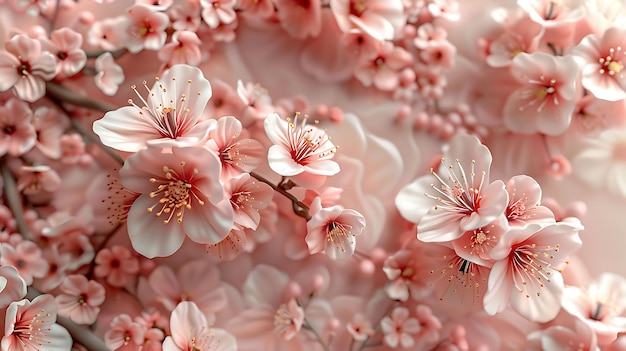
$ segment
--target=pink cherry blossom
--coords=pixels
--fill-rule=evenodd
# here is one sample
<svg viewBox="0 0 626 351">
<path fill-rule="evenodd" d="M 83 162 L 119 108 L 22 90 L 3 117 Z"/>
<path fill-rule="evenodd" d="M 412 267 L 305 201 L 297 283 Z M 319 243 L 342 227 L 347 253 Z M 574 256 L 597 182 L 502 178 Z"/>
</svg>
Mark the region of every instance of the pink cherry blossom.
<svg viewBox="0 0 626 351">
<path fill-rule="evenodd" d="M 158 306 L 163 307 L 169 312 L 175 309 L 178 302 L 183 301 L 188 301 L 192 302 L 207 316 L 218 312 L 224 309 L 228 303 L 228 299 L 227 292 L 220 282 L 220 273 L 216 266 L 204 259 L 197 259 L 183 264 L 175 273 L 170 267 L 163 265 L 156 267 L 152 272 L 148 278 L 148 283 L 151 290 L 156 294 L 154 302 L 156 302 Z"/>
<path fill-rule="evenodd" d="M 571 286 L 565 287 L 562 305 L 565 310 L 579 319 L 587 325 L 596 334 L 599 345 L 606 345 L 615 340 L 618 336 L 626 327 L 626 319 L 623 315 L 623 312 L 626 308 L 626 279 L 618 275 L 611 273 L 602 273 L 597 280 L 586 286 L 581 287 L 575 286 Z"/>
<path fill-rule="evenodd" d="M 130 100 L 131 106 L 126 106 L 106 113 L 103 118 L 94 122 L 93 127 L 94 132 L 99 135 L 104 144 L 113 148 L 123 151 L 134 152 L 144 148 L 148 143 L 165 147 L 178 146 L 189 146 L 198 144 L 205 139 L 215 122 L 214 120 L 199 121 L 202 113 L 211 95 L 210 83 L 204 77 L 202 72 L 197 68 L 186 65 L 175 65 L 164 74 L 150 90 L 144 82 L 144 87 L 149 92 L 146 100 L 140 95 L 135 86 L 132 87 L 141 101 L 141 107 Z"/>
<path fill-rule="evenodd" d="M 133 256 L 130 250 L 123 246 L 115 245 L 110 248 L 103 248 L 96 255 L 94 263 L 95 263 L 94 274 L 96 277 L 103 278 L 110 285 L 116 287 L 123 287 L 127 282 L 130 277 L 132 277 L 139 272 L 139 264 L 137 257 Z"/>
<path fill-rule="evenodd" d="M 353 255 L 356 247 L 356 236 L 360 235 L 365 227 L 365 219 L 361 214 L 354 210 L 350 209 L 345 209 L 339 205 L 326 208 L 321 208 L 321 204 L 319 200 L 313 202 L 312 209 L 315 213 L 307 223 L 307 233 L 305 240 L 310 254 L 323 252 L 329 257 L 333 259 L 342 259 L 347 258 Z"/>
<path fill-rule="evenodd" d="M 520 8 L 527 12 L 531 19 L 536 22 L 547 28 L 551 28 L 564 26 L 577 21 L 583 17 L 585 13 L 584 8 L 581 2 L 574 0 L 563 0 L 559 1 L 547 0 L 517 0 L 517 3 Z"/>
<path fill-rule="evenodd" d="M 199 1 L 195 0 L 185 0 L 183 1 L 176 1 L 168 10 L 168 12 L 171 22 L 173 28 L 178 31 L 189 31 L 194 32 L 198 30 L 202 21 L 201 12 L 201 6 Z"/>
<path fill-rule="evenodd" d="M 421 251 L 416 249 L 402 249 L 391 255 L 384 261 L 383 270 L 388 280 L 390 280 L 385 287 L 385 291 L 391 299 L 402 301 L 407 301 L 410 297 L 416 300 L 423 298 L 432 290 L 429 283 L 426 278 L 428 277 L 430 271 L 430 267 L 422 261 Z"/>
<path fill-rule="evenodd" d="M 232 116 L 226 116 L 218 119 L 215 128 L 210 131 L 206 147 L 216 153 L 220 159 L 222 167 L 220 177 L 225 182 L 243 172 L 249 172 L 254 171 L 263 159 L 264 148 L 257 140 L 245 137 L 242 133 L 243 129 L 241 122 Z"/>
<path fill-rule="evenodd" d="M 50 39 L 45 39 L 41 40 L 43 49 L 48 51 L 57 57 L 57 67 L 56 74 L 61 74 L 66 77 L 70 77 L 80 72 L 87 62 L 87 58 L 85 52 L 81 48 L 83 40 L 82 35 L 75 31 L 69 28 L 61 28 L 50 33 Z"/>
<path fill-rule="evenodd" d="M 34 110 L 32 124 L 36 132 L 37 139 L 35 146 L 43 153 L 50 158 L 57 159 L 61 157 L 61 144 L 60 140 L 65 131 L 69 126 L 69 122 L 65 116 L 63 115 L 56 109 L 45 106 L 40 106 Z"/>
<path fill-rule="evenodd" d="M 537 51 L 540 40 L 544 32 L 544 28 L 539 23 L 529 20 L 528 17 L 522 17 L 506 28 L 495 40 L 491 41 L 489 48 L 489 54 L 485 61 L 492 67 L 504 67 L 510 65 L 514 57 L 521 52 L 531 53 Z"/>
<path fill-rule="evenodd" d="M 57 316 L 56 304 L 52 295 L 41 295 L 36 297 L 31 301 L 25 299 L 20 301 L 12 302 L 6 310 L 6 317 L 4 325 L 4 335 L 1 340 L 1 344 L 2 350 L 11 351 L 62 351 L 70 349 L 72 343 L 72 339 L 66 329 L 55 323 Z"/>
<path fill-rule="evenodd" d="M 264 122 L 265 132 L 274 145 L 269 148 L 268 155 L 269 166 L 275 172 L 283 176 L 296 176 L 303 173 L 325 177 L 339 173 L 339 166 L 333 159 L 336 148 L 324 130 L 312 125 L 307 125 L 308 116 L 297 115 L 292 119 L 282 120 L 274 113 L 267 116 Z"/>
<path fill-rule="evenodd" d="M 623 70 L 626 63 L 626 57 L 623 51 L 626 47 L 626 41 L 624 37 L 626 34 L 626 30 L 618 27 L 611 27 L 605 31 L 603 35 L 589 34 L 573 49 L 572 54 L 577 56 L 582 63 L 582 86 L 597 98 L 612 101 L 620 100 L 626 98 L 626 76 Z"/>
<path fill-rule="evenodd" d="M 576 83 L 578 76 L 578 66 L 571 56 L 560 57 L 538 52 L 533 54 L 520 53 L 513 58 L 511 69 L 514 78 L 521 84 L 519 88 L 512 92 L 506 101 L 504 108 L 504 121 L 507 128 L 517 133 L 529 134 L 538 132 L 549 135 L 557 135 L 563 133 L 571 123 L 572 115 L 575 108 L 576 88 Z"/>
<path fill-rule="evenodd" d="M 152 147 L 129 156 L 120 172 L 120 178 L 123 185 L 130 190 L 141 194 L 133 203 L 128 214 L 128 230 L 132 245 L 136 251 L 149 258 L 157 256 L 169 256 L 178 250 L 187 236 L 193 241 L 203 244 L 214 244 L 223 239 L 233 227 L 233 212 L 229 199 L 225 198 L 224 190 L 219 178 L 220 164 L 216 156 L 205 148 L 172 148 L 172 153 L 162 153 L 160 148 Z"/>
<path fill-rule="evenodd" d="M 47 261 L 43 258 L 41 249 L 33 241 L 25 240 L 13 246 L 11 244 L 5 243 L 0 244 L 0 265 L 9 265 L 15 267 L 20 275 L 24 280 L 27 285 L 31 285 L 33 281 L 33 278 L 41 278 L 45 275 L 49 267 Z"/>
<path fill-rule="evenodd" d="M 373 37 L 381 41 L 393 39 L 400 34 L 401 28 L 405 23 L 405 19 L 403 11 L 403 5 L 401 0 L 330 0 L 330 6 L 339 27 L 343 32 L 350 32 L 354 30 L 366 32 Z"/>
<path fill-rule="evenodd" d="M 6 91 L 12 88 L 15 95 L 21 99 L 29 102 L 33 102 L 38 100 L 45 95 L 45 82 L 54 78 L 56 71 L 56 61 L 53 55 L 46 51 L 42 51 L 41 44 L 38 40 L 30 38 L 21 34 L 14 36 L 5 43 L 5 50 L 0 52 L 0 87 L 0 91 Z"/>
<path fill-rule="evenodd" d="M 391 348 L 396 348 L 399 346 L 402 348 L 409 348 L 415 345 L 415 341 L 413 334 L 419 333 L 421 329 L 420 325 L 417 319 L 410 316 L 409 310 L 405 307 L 397 307 L 392 311 L 390 316 L 386 316 L 382 319 L 380 324 L 384 337 L 383 339 L 385 344 Z"/>
<path fill-rule="evenodd" d="M 321 0 L 307 0 L 303 1 L 281 0 L 274 1 L 278 14 L 278 18 L 282 27 L 286 30 L 289 35 L 297 39 L 304 39 L 310 36 L 315 37 L 320 34 L 322 22 L 321 15 Z"/>
<path fill-rule="evenodd" d="M 607 129 L 594 138 L 589 138 L 584 141 L 585 147 L 574 158 L 572 162 L 572 166 L 575 173 L 578 177 L 591 186 L 595 188 L 603 187 L 612 193 L 626 198 L 626 180 L 623 176 L 626 172 L 626 128 L 619 128 Z"/>
<path fill-rule="evenodd" d="M 202 7 L 202 18 L 209 27 L 215 29 L 222 24 L 226 25 L 232 23 L 236 20 L 236 14 L 234 8 L 236 4 L 235 0 L 199 0 Z"/>
<path fill-rule="evenodd" d="M 140 4 L 136 4 L 128 9 L 127 27 L 126 28 L 127 35 L 123 43 L 126 48 L 132 53 L 137 53 L 144 49 L 149 50 L 158 50 L 162 48 L 165 43 L 167 35 L 165 31 L 169 24 L 169 19 L 166 14 L 157 11 L 151 7 Z"/>
<path fill-rule="evenodd" d="M 382 91 L 391 91 L 397 88 L 400 82 L 400 72 L 412 63 L 412 57 L 410 53 L 404 49 L 398 46 L 394 46 L 391 42 L 385 42 L 380 47 L 376 56 L 370 61 L 361 62 L 355 69 L 354 75 L 356 79 L 366 86 L 373 86 Z"/>
<path fill-rule="evenodd" d="M 492 222 L 482 227 L 466 232 L 459 238 L 451 242 L 452 246 L 457 254 L 464 259 L 485 266 L 492 266 L 491 251 L 505 233 L 509 232 L 509 227 L 507 219 L 503 214 Z"/>
<path fill-rule="evenodd" d="M 4 309 L 5 308 L 14 301 L 18 301 L 25 297 L 26 293 L 26 283 L 19 275 L 18 271 L 13 266 L 5 265 L 0 267 L 0 308 Z"/>
<path fill-rule="evenodd" d="M 124 32 L 128 25 L 128 19 L 122 15 L 117 17 L 109 18 L 105 18 L 99 21 L 96 21 L 89 29 L 87 36 L 87 41 L 89 45 L 96 46 L 108 51 L 113 51 L 124 47 L 124 42 L 128 34 Z"/>
<path fill-rule="evenodd" d="M 37 139 L 36 130 L 32 123 L 33 115 L 32 111 L 27 103 L 15 98 L 11 98 L 2 106 L 0 106 L 0 155 L 8 154 L 14 156 L 20 156 L 29 151 L 32 147 L 36 145 Z"/>
<path fill-rule="evenodd" d="M 274 332 L 276 333 L 285 340 L 290 340 L 294 338 L 301 329 L 304 319 L 304 310 L 296 302 L 292 297 L 287 304 L 281 304 L 276 312 L 274 319 Z"/>
<path fill-rule="evenodd" d="M 200 62 L 202 58 L 202 53 L 200 49 L 200 44 L 202 43 L 195 32 L 185 31 L 177 31 L 172 35 L 171 42 L 165 45 L 158 53 L 159 59 L 169 67 L 178 64 L 188 64 L 192 66 L 197 66 Z"/>
<path fill-rule="evenodd" d="M 37 166 L 22 166 L 21 170 L 22 172 L 17 181 L 17 187 L 23 194 L 28 195 L 39 194 L 43 192 L 53 193 L 59 189 L 62 183 L 61 179 L 56 171 L 48 166 L 44 165 L 39 165 Z"/>
<path fill-rule="evenodd" d="M 417 231 L 419 239 L 426 242 L 436 241 L 441 242 L 455 240 L 462 236 L 465 232 L 480 228 L 492 222 L 505 212 L 508 199 L 504 183 L 498 180 L 489 184 L 489 174 L 492 158 L 490 151 L 474 136 L 459 134 L 451 140 L 449 148 L 445 152 L 438 170 L 431 170 L 431 174 L 419 178 L 401 189 L 395 199 L 396 206 L 405 219 L 418 224 Z"/>
<path fill-rule="evenodd" d="M 96 74 L 94 80 L 97 87 L 105 94 L 111 96 L 115 95 L 118 89 L 120 84 L 124 82 L 125 78 L 122 67 L 116 64 L 115 60 L 110 52 L 106 52 L 96 58 L 95 63 Z"/>
<path fill-rule="evenodd" d="M 207 321 L 206 317 L 193 302 L 183 301 L 178 304 L 172 313 L 170 319 L 171 336 L 166 337 L 163 343 L 163 351 L 184 351 L 191 350 L 214 351 L 237 351 L 237 345 L 236 340 L 231 334 L 224 330 L 216 328 L 212 328 Z"/>
<path fill-rule="evenodd" d="M 255 230 L 259 224 L 260 218 L 259 211 L 267 207 L 270 203 L 274 194 L 273 189 L 268 185 L 253 178 L 248 173 L 244 173 L 236 177 L 230 179 L 226 187 L 227 194 L 230 194 L 230 202 L 234 212 L 234 223 L 239 226 Z"/>
<path fill-rule="evenodd" d="M 81 275 L 68 275 L 60 286 L 61 293 L 54 298 L 58 306 L 58 313 L 62 316 L 68 317 L 73 321 L 80 324 L 91 324 L 95 322 L 100 311 L 100 306 L 105 300 L 105 292 L 104 287 L 95 281 L 89 280 L 85 277 Z"/>
<path fill-rule="evenodd" d="M 490 315 L 503 311 L 510 303 L 515 310 L 529 320 L 539 322 L 546 322 L 556 317 L 560 307 L 564 284 L 561 272 L 566 266 L 568 257 L 582 245 L 578 232 L 584 228 L 578 219 L 569 218 L 561 222 L 545 226 L 533 224 L 520 228 L 511 229 L 492 250 L 491 255 L 497 261 L 493 266 L 489 276 L 488 289 L 484 299 L 485 309 Z"/>
<path fill-rule="evenodd" d="M 535 179 L 525 175 L 513 176 L 507 183 L 506 188 L 509 195 L 509 200 L 506 211 L 506 217 L 510 225 L 523 225 L 527 223 L 554 223 L 554 215 L 549 208 L 540 205 L 542 194 L 541 188 Z"/>
<path fill-rule="evenodd" d="M 107 347 L 112 350 L 125 351 L 139 350 L 139 346 L 143 344 L 145 331 L 141 324 L 132 320 L 130 316 L 126 314 L 119 314 L 111 322 L 109 328 L 104 335 L 104 341 Z"/>
<path fill-rule="evenodd" d="M 559 325 L 554 325 L 542 330 L 539 330 L 527 336 L 530 341 L 536 341 L 536 345 L 533 346 L 543 350 L 566 350 L 574 347 L 578 350 L 587 351 L 599 350 L 597 343 L 596 336 L 590 328 L 580 321 L 576 321 L 574 329 Z"/>
<path fill-rule="evenodd" d="M 360 341 L 364 341 L 371 337 L 375 334 L 375 331 L 370 323 L 362 313 L 358 313 L 353 315 L 352 321 L 347 324 L 346 327 L 347 330 L 355 340 Z"/>
</svg>

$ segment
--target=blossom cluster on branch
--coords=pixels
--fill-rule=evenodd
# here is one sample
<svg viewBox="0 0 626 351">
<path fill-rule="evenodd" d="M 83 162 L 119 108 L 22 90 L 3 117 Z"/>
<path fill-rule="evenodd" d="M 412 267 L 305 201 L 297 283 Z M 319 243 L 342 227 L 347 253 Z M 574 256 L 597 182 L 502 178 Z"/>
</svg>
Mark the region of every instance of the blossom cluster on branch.
<svg viewBox="0 0 626 351">
<path fill-rule="evenodd" d="M 9 0 L 0 3 L 0 170 L 0 351 L 206 351 L 517 350 L 626 350 L 626 278 L 618 263 L 596 259 L 598 251 L 620 250 L 619 226 L 611 215 L 626 208 L 626 7 L 619 0 L 498 0 L 457 2 L 452 0 Z"/>
</svg>

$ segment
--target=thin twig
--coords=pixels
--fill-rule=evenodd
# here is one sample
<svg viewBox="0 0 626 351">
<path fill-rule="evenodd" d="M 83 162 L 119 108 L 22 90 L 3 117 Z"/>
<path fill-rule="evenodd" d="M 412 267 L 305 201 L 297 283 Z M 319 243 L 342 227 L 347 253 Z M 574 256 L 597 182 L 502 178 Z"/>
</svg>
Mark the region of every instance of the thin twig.
<svg viewBox="0 0 626 351">
<path fill-rule="evenodd" d="M 296 215 L 306 219 L 308 222 L 311 218 L 308 206 L 299 201 L 296 197 L 281 187 L 276 185 L 269 180 L 258 174 L 254 172 L 250 172 L 250 175 L 258 180 L 267 184 L 273 188 L 273 189 L 281 194 L 291 200 L 293 209 Z"/>
<path fill-rule="evenodd" d="M 87 96 L 81 95 L 59 84 L 51 82 L 46 82 L 46 92 L 47 96 L 56 101 L 65 102 L 69 103 L 73 105 L 86 108 L 103 112 L 108 112 L 117 109 L 113 106 L 91 98 Z"/>
<path fill-rule="evenodd" d="M 19 233 L 26 239 L 28 239 L 28 230 L 25 221 L 22 200 L 16 184 L 15 178 L 6 163 L 3 163 L 2 168 L 2 174 L 4 186 L 5 197 L 16 223 Z"/>
<path fill-rule="evenodd" d="M 114 58 L 118 58 L 127 53 L 127 49 L 124 48 L 112 51 L 108 50 L 91 50 L 85 51 L 87 58 L 96 58 L 103 54 L 108 52 L 111 53 L 112 57 Z"/>
</svg>

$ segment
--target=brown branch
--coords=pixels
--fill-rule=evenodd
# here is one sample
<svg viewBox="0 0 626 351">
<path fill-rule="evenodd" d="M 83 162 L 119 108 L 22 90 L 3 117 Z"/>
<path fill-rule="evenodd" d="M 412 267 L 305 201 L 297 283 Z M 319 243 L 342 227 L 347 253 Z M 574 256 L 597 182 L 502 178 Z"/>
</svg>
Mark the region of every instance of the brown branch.
<svg viewBox="0 0 626 351">
<path fill-rule="evenodd" d="M 273 188 L 273 189 L 281 194 L 291 200 L 294 213 L 299 216 L 309 221 L 311 217 L 309 213 L 309 208 L 305 204 L 300 201 L 293 195 L 287 191 L 283 188 L 274 184 L 269 180 L 258 174 L 254 172 L 250 172 L 250 175 L 260 181 L 267 184 Z"/>
<path fill-rule="evenodd" d="M 17 228 L 20 234 L 26 239 L 29 237 L 23 211 L 23 206 L 21 196 L 17 188 L 16 180 L 8 166 L 4 163 L 2 166 L 2 174 L 4 185 L 5 197 L 16 223 Z"/>
<path fill-rule="evenodd" d="M 110 105 L 83 95 L 80 95 L 73 91 L 59 84 L 51 82 L 46 82 L 46 95 L 50 98 L 57 101 L 69 103 L 73 105 L 86 108 L 103 112 L 107 112 L 116 109 L 115 107 Z"/>
</svg>

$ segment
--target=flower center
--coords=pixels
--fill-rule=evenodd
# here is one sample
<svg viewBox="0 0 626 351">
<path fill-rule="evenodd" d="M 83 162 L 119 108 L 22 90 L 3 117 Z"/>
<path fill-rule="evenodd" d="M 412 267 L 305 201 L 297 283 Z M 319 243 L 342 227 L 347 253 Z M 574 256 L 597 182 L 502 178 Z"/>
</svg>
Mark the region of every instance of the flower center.
<svg viewBox="0 0 626 351">
<path fill-rule="evenodd" d="M 165 213 L 166 219 L 162 222 L 167 225 L 175 216 L 178 223 L 182 223 L 185 209 L 192 209 L 192 200 L 194 197 L 199 205 L 204 205 L 204 201 L 199 198 L 193 191 L 193 185 L 186 180 L 181 178 L 174 170 L 164 165 L 163 170 L 165 175 L 164 179 L 150 178 L 149 182 L 158 184 L 157 189 L 148 195 L 152 198 L 160 197 L 159 201 L 155 204 L 147 209 L 151 214 L 159 206 L 161 207 L 156 213 L 157 218 Z M 198 173 L 197 169 L 194 169 L 194 173 Z M 185 166 L 183 161 L 180 166 Z"/>
<path fill-rule="evenodd" d="M 353 15 L 357 17 L 360 17 L 367 8 L 365 2 L 366 4 L 366 0 L 354 0 L 350 1 L 350 15 Z"/>
<path fill-rule="evenodd" d="M 340 248 L 341 248 L 342 252 L 346 252 L 344 244 L 346 239 L 350 240 L 353 236 L 350 230 L 352 227 L 349 225 L 333 221 L 328 225 L 327 230 L 327 241 L 335 244 L 339 244 Z"/>
<path fill-rule="evenodd" d="M 512 265 L 517 273 L 514 276 L 514 285 L 520 293 L 526 293 L 526 297 L 530 298 L 527 289 L 527 284 L 535 285 L 537 284 L 540 288 L 544 288 L 544 283 L 551 283 L 551 264 L 550 260 L 554 259 L 554 255 L 550 251 L 558 252 L 560 248 L 558 244 L 554 246 L 549 245 L 540 247 L 533 243 L 520 246 L 513 251 L 512 258 Z M 537 296 L 542 295 L 538 291 Z"/>
<path fill-rule="evenodd" d="M 620 73 L 623 69 L 623 64 L 616 59 L 618 57 L 623 55 L 621 46 L 617 46 L 617 47 L 609 49 L 609 54 L 597 60 L 600 65 L 599 74 L 607 74 L 611 76 Z"/>
</svg>

